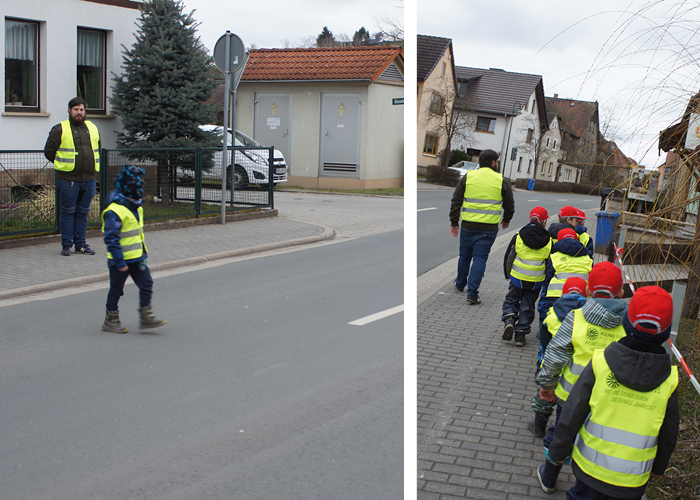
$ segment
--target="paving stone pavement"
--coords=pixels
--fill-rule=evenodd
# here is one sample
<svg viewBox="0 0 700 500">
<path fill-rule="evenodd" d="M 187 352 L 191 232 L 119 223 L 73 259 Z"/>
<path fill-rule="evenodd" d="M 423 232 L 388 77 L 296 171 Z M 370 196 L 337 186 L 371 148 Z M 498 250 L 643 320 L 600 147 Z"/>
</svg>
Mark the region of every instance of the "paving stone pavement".
<svg viewBox="0 0 700 500">
<path fill-rule="evenodd" d="M 332 239 L 349 239 L 387 231 L 403 229 L 403 198 L 353 195 L 328 193 L 275 191 L 275 207 L 279 217 L 274 217 L 165 230 L 151 231 L 146 226 L 146 243 L 149 249 L 149 266 L 155 271 L 253 252 Z M 94 256 L 80 255 L 60 256 L 60 239 L 44 243 L 41 239 L 32 245 L 0 250 L 0 299 L 26 295 L 99 281 L 107 281 L 106 251 L 101 236 L 88 237 L 87 243 L 98 253 Z"/>
<path fill-rule="evenodd" d="M 426 277 L 432 281 L 432 288 L 418 280 L 417 343 L 417 415 L 418 449 L 417 500 L 485 499 L 516 500 L 536 498 L 562 500 L 575 479 L 568 465 L 564 466 L 554 495 L 541 491 L 535 470 L 544 459 L 542 440 L 527 430 L 527 422 L 532 415 L 529 399 L 536 389 L 534 374 L 537 349 L 536 322 L 524 348 L 502 340 L 501 308 L 508 286 L 502 271 L 503 256 L 514 231 L 500 234 L 491 251 L 480 291 L 481 305 L 468 305 L 465 293 L 456 291 L 452 282 L 456 274 L 456 258 Z"/>
</svg>

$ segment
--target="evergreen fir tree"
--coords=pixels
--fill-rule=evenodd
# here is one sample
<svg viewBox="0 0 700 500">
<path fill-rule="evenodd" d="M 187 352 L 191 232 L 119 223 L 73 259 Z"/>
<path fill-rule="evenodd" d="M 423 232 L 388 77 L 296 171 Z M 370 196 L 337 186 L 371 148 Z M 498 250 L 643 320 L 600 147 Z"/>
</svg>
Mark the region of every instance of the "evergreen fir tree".
<svg viewBox="0 0 700 500">
<path fill-rule="evenodd" d="M 365 46 L 369 45 L 370 38 L 370 34 L 363 26 L 358 30 L 354 33 L 352 45 L 355 46 Z"/>
<path fill-rule="evenodd" d="M 335 39 L 333 33 L 329 30 L 327 26 L 324 26 L 321 33 L 317 36 L 316 43 L 317 47 L 333 47 L 335 44 Z"/>
</svg>

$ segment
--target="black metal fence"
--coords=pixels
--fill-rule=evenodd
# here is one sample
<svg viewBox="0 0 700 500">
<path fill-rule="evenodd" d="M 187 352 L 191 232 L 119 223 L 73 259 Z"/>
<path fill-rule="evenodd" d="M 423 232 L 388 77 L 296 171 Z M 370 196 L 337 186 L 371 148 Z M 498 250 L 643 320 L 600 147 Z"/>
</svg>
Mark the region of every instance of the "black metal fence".
<svg viewBox="0 0 700 500">
<path fill-rule="evenodd" d="M 107 195 L 114 188 L 114 180 L 123 164 L 133 164 L 145 170 L 144 207 L 145 220 L 186 218 L 221 214 L 222 198 L 222 150 L 218 148 L 168 149 L 101 149 L 101 168 L 97 182 L 97 193 L 90 211 L 88 222 L 89 227 L 100 227 L 100 213 L 105 207 Z M 47 161 L 42 151 L 0 151 L 0 238 L 28 234 L 59 233 L 60 227 L 60 201 L 53 164 Z M 273 148 L 253 148 L 233 147 L 229 149 L 229 160 L 226 172 L 226 186 L 223 197 L 227 213 L 252 208 L 274 208 L 274 183 Z"/>
</svg>

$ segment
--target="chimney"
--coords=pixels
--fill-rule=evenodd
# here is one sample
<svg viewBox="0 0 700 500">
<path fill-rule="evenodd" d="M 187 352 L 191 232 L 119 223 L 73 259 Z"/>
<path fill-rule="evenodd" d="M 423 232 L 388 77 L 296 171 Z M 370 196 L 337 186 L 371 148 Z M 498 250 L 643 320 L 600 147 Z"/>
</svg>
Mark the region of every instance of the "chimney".
<svg viewBox="0 0 700 500">
<path fill-rule="evenodd" d="M 556 98 L 558 98 L 558 94 L 556 92 L 553 97 Z"/>
</svg>

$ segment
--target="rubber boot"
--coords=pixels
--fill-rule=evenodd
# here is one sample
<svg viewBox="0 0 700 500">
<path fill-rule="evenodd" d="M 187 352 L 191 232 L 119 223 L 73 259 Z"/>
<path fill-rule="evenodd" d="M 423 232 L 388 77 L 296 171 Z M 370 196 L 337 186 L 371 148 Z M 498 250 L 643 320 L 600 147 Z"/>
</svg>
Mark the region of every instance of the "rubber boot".
<svg viewBox="0 0 700 500">
<path fill-rule="evenodd" d="M 528 427 L 533 433 L 537 437 L 544 437 L 546 432 L 548 418 L 542 415 L 535 413 L 535 416 L 528 422 Z"/>
<path fill-rule="evenodd" d="M 146 329 L 159 327 L 164 325 L 168 322 L 165 320 L 160 320 L 156 318 L 153 312 L 151 305 L 139 308 L 140 318 L 140 329 Z"/>
<path fill-rule="evenodd" d="M 550 494 L 555 492 L 557 478 L 563 465 L 555 464 L 549 461 L 547 461 L 540 465 L 537 471 L 537 474 L 541 488 L 546 493 Z"/>
<path fill-rule="evenodd" d="M 111 311 L 107 310 L 105 320 L 102 326 L 102 330 L 113 333 L 127 333 L 129 330 L 122 325 L 120 320 L 118 311 Z"/>
</svg>

